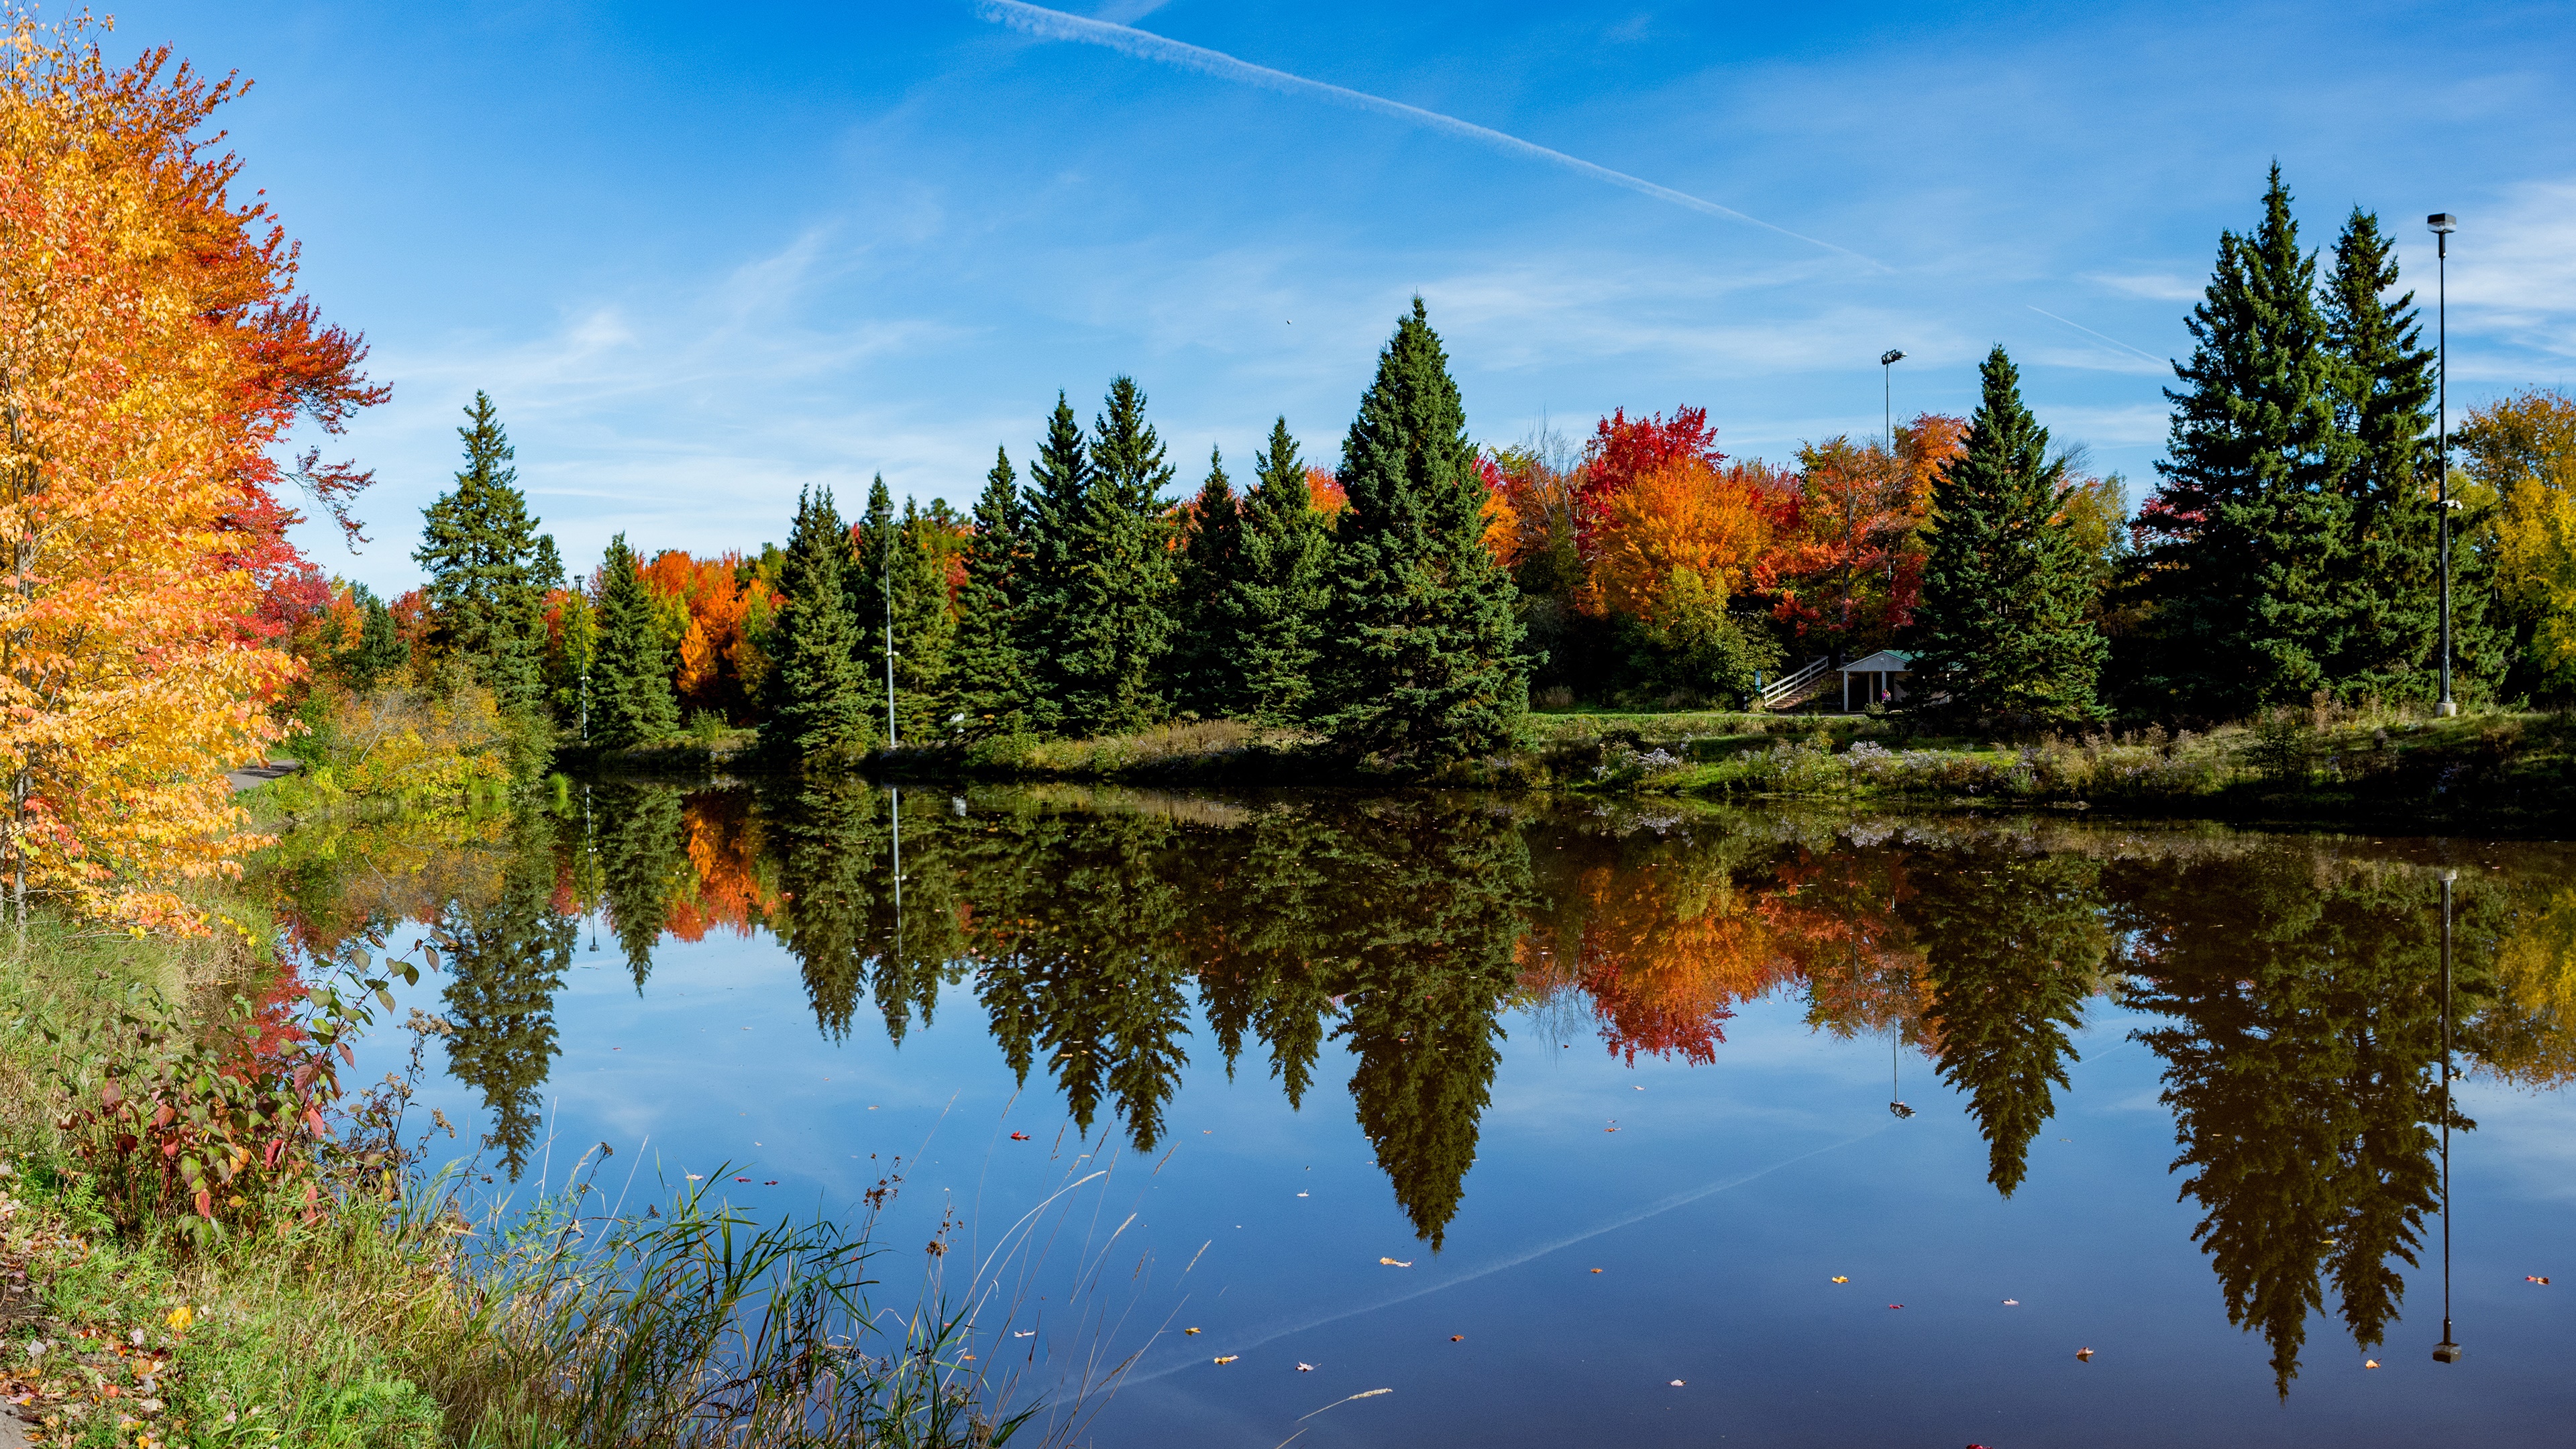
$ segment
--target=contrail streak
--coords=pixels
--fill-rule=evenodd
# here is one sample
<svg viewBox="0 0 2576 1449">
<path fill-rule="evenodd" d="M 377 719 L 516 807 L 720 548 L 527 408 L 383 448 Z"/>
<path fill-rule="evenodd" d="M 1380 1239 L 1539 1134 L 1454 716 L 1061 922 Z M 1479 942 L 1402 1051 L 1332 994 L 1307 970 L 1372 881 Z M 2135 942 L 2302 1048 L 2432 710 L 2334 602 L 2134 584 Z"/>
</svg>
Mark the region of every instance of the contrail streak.
<svg viewBox="0 0 2576 1449">
<path fill-rule="evenodd" d="M 1127 26 L 1073 15 L 1016 0 L 976 0 L 979 17 L 1040 38 L 1098 45 L 1135 58 L 1282 93 L 1318 96 L 1344 106 L 1401 120 L 1519 157 L 1540 161 L 1646 196 L 1783 235 L 1884 269 L 1878 262 L 1846 248 L 1805 235 L 1724 206 L 1479 125 L 1408 104 L 1276 70 Z"/>
<path fill-rule="evenodd" d="M 1260 1347 L 1276 1339 L 1358 1315 L 1371 1313 L 1494 1274 L 1754 1181 L 1775 1172 L 1877 1135 L 1892 1124 L 1882 1123 L 1866 1132 L 1824 1145 L 1771 1164 L 1667 1196 L 1575 1232 L 1533 1245 L 1448 1278 L 1441 1279 L 1358 1306 L 1316 1314 L 1293 1322 L 1272 1325 L 1245 1338 L 1228 1338 L 1226 1348 L 1237 1353 Z M 1174 1361 L 1149 1373 L 1133 1375 L 1125 1382 L 1138 1385 L 1166 1377 L 1199 1361 L 1193 1358 Z"/>
<path fill-rule="evenodd" d="M 2157 357 L 2150 353 L 2066 318 L 2032 305 L 2030 310 L 2141 357 L 2148 361 L 2164 365 L 2170 365 L 2171 359 Z"/>
</svg>

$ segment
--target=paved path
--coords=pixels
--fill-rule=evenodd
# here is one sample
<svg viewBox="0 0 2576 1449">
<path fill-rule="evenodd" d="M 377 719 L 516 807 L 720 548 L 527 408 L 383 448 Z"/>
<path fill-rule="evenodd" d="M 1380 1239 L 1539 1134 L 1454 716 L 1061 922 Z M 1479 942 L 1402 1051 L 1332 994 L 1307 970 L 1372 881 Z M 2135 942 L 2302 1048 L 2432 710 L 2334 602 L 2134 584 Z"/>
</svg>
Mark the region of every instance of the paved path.
<svg viewBox="0 0 2576 1449">
<path fill-rule="evenodd" d="M 227 777 L 235 791 L 248 790 L 295 772 L 300 768 L 300 762 L 289 760 L 271 760 L 263 765 L 246 767 L 229 773 Z"/>
</svg>

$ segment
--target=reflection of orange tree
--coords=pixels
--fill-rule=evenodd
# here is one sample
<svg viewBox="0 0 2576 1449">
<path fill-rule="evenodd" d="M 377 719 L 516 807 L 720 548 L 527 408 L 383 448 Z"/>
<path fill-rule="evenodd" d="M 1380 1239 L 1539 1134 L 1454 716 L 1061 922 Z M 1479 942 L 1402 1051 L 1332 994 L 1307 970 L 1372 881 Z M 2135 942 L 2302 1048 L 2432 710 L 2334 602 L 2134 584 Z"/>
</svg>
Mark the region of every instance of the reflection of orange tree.
<svg viewBox="0 0 2576 1449">
<path fill-rule="evenodd" d="M 1723 870 L 1694 872 L 1684 856 L 1664 854 L 1647 860 L 1585 870 L 1578 886 L 1585 908 L 1575 969 L 1578 982 L 1591 998 L 1610 1049 L 1632 1063 L 1639 1050 L 1707 1065 L 1723 1040 L 1722 1023 L 1733 1014 L 1733 1003 L 1759 995 L 1789 978 L 1791 966 L 1775 945 L 1773 924 L 1743 896 Z"/>
<path fill-rule="evenodd" d="M 1844 1038 L 1896 1029 L 1909 1041 L 1926 1044 L 1925 1004 L 1928 998 L 1923 953 L 1897 912 L 1913 894 L 1903 852 L 1847 849 L 1819 855 L 1802 849 L 1797 858 L 1775 868 L 1778 889 L 1760 904 L 1780 949 L 1807 983 L 1810 1024 Z"/>
<path fill-rule="evenodd" d="M 685 796 L 682 805 L 687 857 L 692 868 L 692 880 L 676 883 L 680 888 L 670 904 L 665 930 L 680 941 L 700 942 L 711 929 L 724 928 L 746 938 L 767 922 L 779 903 L 777 885 L 764 877 L 762 841 L 751 811 L 751 795 L 742 791 L 698 791 Z"/>
</svg>

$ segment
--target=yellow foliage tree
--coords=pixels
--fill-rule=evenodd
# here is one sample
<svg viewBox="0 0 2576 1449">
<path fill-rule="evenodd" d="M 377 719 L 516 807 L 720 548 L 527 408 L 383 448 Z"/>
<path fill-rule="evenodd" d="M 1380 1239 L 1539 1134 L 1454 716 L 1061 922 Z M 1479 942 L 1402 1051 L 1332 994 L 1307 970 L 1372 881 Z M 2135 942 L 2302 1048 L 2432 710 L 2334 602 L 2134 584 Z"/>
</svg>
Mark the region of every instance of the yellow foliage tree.
<svg viewBox="0 0 2576 1449">
<path fill-rule="evenodd" d="M 280 517 L 270 489 L 282 476 L 267 452 L 299 413 L 333 430 L 350 409 L 382 397 L 353 372 L 364 348 L 288 296 L 295 255 L 258 207 L 233 208 L 224 199 L 236 162 L 208 156 L 192 134 L 232 87 L 205 85 L 159 50 L 118 71 L 105 66 L 88 22 L 48 29 L 19 14 L 0 35 L 0 568 L 0 881 L 21 921 L 33 892 L 135 928 L 203 929 L 177 891 L 183 882 L 236 871 L 249 837 L 224 773 L 261 756 L 283 731 L 266 703 L 299 666 L 248 626 L 259 598 L 245 548 L 280 536 L 245 534 L 245 516 Z M 296 474 L 326 500 L 364 485 L 364 474 L 316 466 L 308 454 Z"/>
<path fill-rule="evenodd" d="M 2532 625 L 2532 650 L 2543 673 L 2563 684 L 2576 682 L 2576 397 L 2562 390 L 2531 389 L 2474 409 L 2460 439 L 2478 481 L 2491 489 L 2496 503 L 2494 530 L 2496 585 L 2508 608 Z"/>
</svg>

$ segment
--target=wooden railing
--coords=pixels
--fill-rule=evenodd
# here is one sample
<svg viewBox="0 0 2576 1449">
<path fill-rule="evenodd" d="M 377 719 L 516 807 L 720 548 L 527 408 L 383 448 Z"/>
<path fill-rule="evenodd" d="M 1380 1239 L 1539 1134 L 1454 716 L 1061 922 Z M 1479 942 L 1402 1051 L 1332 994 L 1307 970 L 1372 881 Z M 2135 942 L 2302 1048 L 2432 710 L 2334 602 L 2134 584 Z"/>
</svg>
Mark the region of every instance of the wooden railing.
<svg viewBox="0 0 2576 1449">
<path fill-rule="evenodd" d="M 1792 708 L 1813 698 L 1838 682 L 1838 676 L 1831 669 L 1830 656 L 1816 658 L 1800 668 L 1765 685 L 1758 693 L 1761 707 L 1772 709 Z"/>
</svg>

